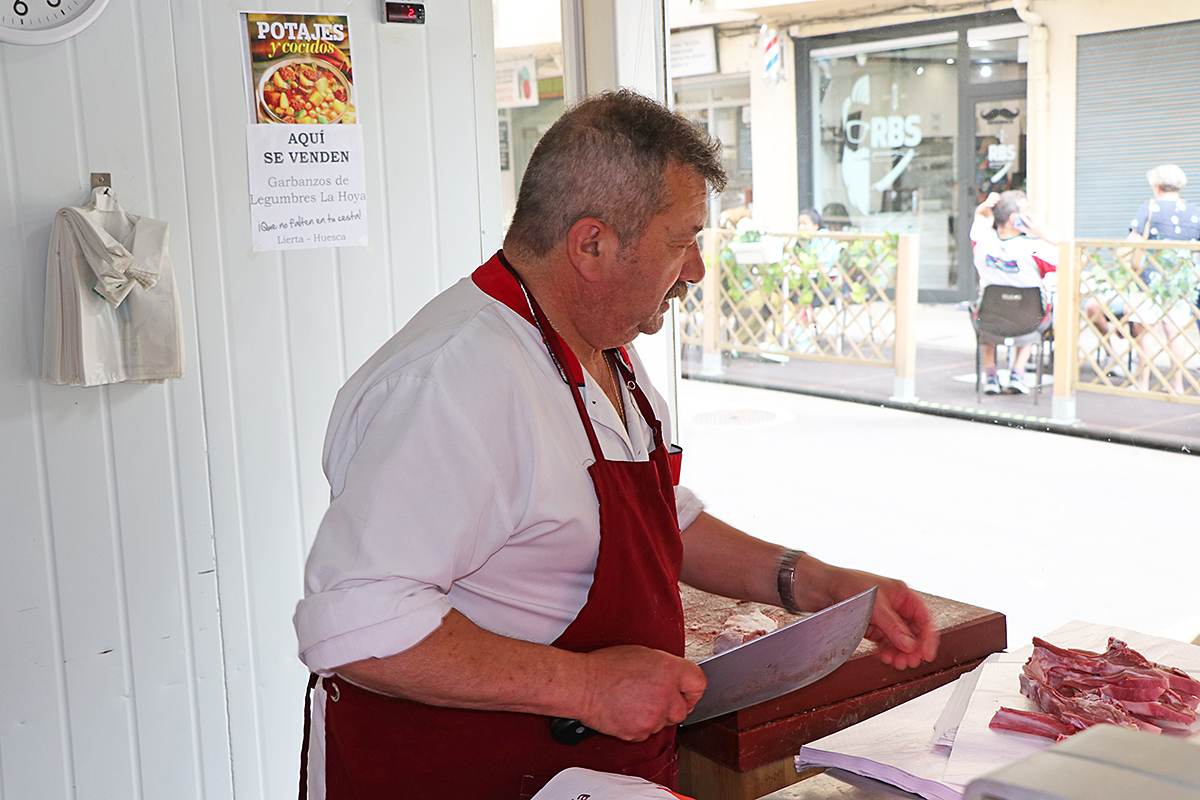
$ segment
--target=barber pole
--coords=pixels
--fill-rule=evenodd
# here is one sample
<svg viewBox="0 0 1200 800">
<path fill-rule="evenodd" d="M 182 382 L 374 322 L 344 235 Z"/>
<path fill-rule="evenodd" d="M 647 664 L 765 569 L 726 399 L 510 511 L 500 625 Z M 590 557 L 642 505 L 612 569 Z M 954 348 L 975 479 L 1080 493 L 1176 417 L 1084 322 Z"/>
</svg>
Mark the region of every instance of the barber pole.
<svg viewBox="0 0 1200 800">
<path fill-rule="evenodd" d="M 783 76 L 782 46 L 776 30 L 763 25 L 760 35 L 763 46 L 764 81 L 771 85 L 776 84 Z"/>
</svg>

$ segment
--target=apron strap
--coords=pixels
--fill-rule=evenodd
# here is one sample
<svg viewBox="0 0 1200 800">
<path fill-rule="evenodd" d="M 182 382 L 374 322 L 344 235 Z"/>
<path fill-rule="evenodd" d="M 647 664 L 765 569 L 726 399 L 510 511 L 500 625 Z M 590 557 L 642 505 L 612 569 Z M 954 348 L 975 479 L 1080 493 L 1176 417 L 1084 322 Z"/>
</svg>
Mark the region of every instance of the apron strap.
<svg viewBox="0 0 1200 800">
<path fill-rule="evenodd" d="M 311 702 L 313 690 L 318 680 L 318 675 L 311 672 L 307 687 L 304 708 L 304 727 L 300 760 L 299 792 L 298 800 L 307 800 L 308 788 L 307 784 L 308 772 L 308 756 L 312 718 L 311 711 Z"/>
<path fill-rule="evenodd" d="M 586 409 L 578 386 L 570 379 L 568 371 L 564 365 L 568 363 L 565 354 L 565 343 L 549 321 L 537 301 L 525 286 L 521 278 L 506 260 L 502 258 L 502 263 L 507 271 L 513 276 L 524 295 L 534 319 L 535 325 L 548 349 L 552 359 L 560 374 L 570 389 L 594 456 L 597 461 L 604 461 L 603 454 Z"/>
<path fill-rule="evenodd" d="M 657 418 L 649 401 L 638 383 L 634 374 L 618 351 L 613 359 L 616 363 L 621 377 L 634 400 L 642 416 L 653 430 L 655 450 L 663 448 L 664 441 L 661 421 Z"/>
<path fill-rule="evenodd" d="M 670 455 L 664 441 L 661 422 L 654 413 L 649 400 L 638 383 L 632 370 L 618 351 L 614 358 L 622 379 L 638 407 L 642 416 L 650 426 L 653 432 L 654 449 L 649 455 L 651 460 L 655 462 L 659 475 L 661 487 L 667 497 L 674 497 L 674 486 L 678 482 L 676 478 L 678 470 L 672 468 Z"/>
<path fill-rule="evenodd" d="M 527 302 L 535 324 L 560 374 L 569 387 L 594 456 L 597 462 L 605 460 L 579 388 L 569 377 L 565 347 L 565 343 L 548 319 L 532 294 L 528 291 L 518 273 L 502 256 L 501 263 L 517 283 Z M 661 423 L 657 418 L 648 399 L 638 384 L 635 375 L 618 348 L 612 351 L 612 361 L 616 363 L 621 379 L 630 391 L 641 415 L 653 430 L 654 448 L 653 459 L 662 461 L 661 466 L 667 466 L 666 455 Z"/>
</svg>

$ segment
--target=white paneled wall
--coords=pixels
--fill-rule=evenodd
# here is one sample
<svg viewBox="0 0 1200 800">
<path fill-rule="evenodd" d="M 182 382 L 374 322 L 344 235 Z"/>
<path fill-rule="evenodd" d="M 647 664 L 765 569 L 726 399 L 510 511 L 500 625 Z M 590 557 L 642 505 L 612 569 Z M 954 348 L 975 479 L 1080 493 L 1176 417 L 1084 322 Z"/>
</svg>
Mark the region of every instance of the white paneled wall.
<svg viewBox="0 0 1200 800">
<path fill-rule="evenodd" d="M 95 24 L 68 42 L 40 47 L 0 46 L 0 377 L 0 683 L 0 798 L 294 798 L 305 673 L 296 658 L 290 617 L 301 590 L 303 560 L 328 499 L 319 456 L 332 396 L 350 372 L 433 294 L 467 273 L 498 245 L 501 237 L 489 2 L 449 0 L 428 4 L 425 26 L 384 25 L 376 2 L 268 0 L 245 10 L 349 13 L 359 114 L 366 141 L 370 247 L 254 254 L 250 244 L 239 4 L 202 0 L 113 0 Z M 187 376 L 161 385 L 123 385 L 86 389 L 51 386 L 40 381 L 44 278 L 50 223 L 57 208 L 85 202 L 90 172 L 110 172 L 120 201 L 130 212 L 167 220 L 184 316 Z"/>
</svg>

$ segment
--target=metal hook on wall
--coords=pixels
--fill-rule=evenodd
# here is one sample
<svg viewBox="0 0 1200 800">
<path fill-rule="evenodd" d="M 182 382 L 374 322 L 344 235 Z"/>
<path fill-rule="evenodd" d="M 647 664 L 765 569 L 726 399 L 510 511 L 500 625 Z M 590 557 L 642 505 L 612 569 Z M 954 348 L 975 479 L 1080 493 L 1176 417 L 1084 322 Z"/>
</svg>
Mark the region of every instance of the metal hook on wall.
<svg viewBox="0 0 1200 800">
<path fill-rule="evenodd" d="M 91 188 L 103 187 L 106 191 L 107 194 L 112 186 L 110 173 L 91 173 Z"/>
</svg>

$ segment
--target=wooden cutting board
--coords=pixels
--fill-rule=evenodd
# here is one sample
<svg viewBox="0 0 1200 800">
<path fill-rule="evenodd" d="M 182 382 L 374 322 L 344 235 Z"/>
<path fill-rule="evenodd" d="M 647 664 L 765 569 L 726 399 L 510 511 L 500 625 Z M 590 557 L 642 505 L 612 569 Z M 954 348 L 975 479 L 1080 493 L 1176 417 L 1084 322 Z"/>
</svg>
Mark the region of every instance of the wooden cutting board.
<svg viewBox="0 0 1200 800">
<path fill-rule="evenodd" d="M 682 745 L 736 770 L 745 771 L 796 753 L 801 745 L 869 717 L 951 681 L 991 653 L 1006 648 L 1006 620 L 1001 613 L 922 593 L 942 636 L 936 660 L 901 672 L 876 659 L 874 643 L 864 642 L 846 663 L 824 678 L 790 694 L 720 717 L 679 730 Z M 681 586 L 685 620 L 685 655 L 696 662 L 711 655 L 712 642 L 730 615 L 758 610 L 784 625 L 798 618 L 776 608 L 753 603 L 741 603 Z"/>
</svg>

